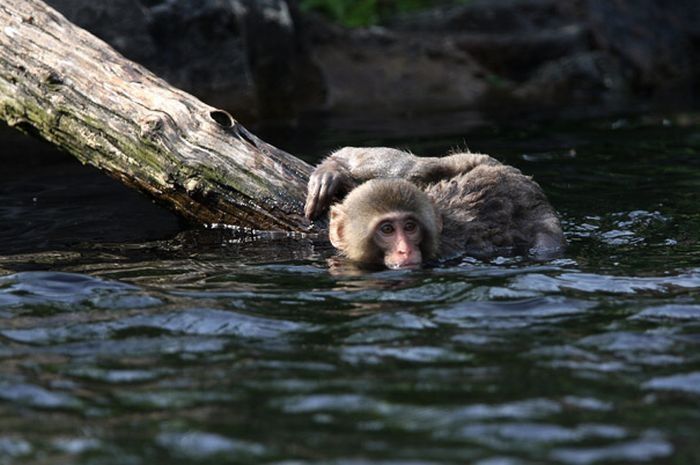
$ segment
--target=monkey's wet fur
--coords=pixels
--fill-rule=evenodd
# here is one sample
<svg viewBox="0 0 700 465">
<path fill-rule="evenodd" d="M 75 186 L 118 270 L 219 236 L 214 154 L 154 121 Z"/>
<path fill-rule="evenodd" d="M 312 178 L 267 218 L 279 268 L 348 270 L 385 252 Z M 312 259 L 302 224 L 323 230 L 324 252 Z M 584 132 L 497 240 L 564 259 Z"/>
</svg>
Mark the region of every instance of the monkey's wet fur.
<svg viewBox="0 0 700 465">
<path fill-rule="evenodd" d="M 559 219 L 538 184 L 515 168 L 501 163 L 486 154 L 460 153 L 439 158 L 420 157 L 395 149 L 379 147 L 365 148 L 346 147 L 331 154 L 314 170 L 309 181 L 305 212 L 309 219 L 316 218 L 330 208 L 329 239 L 341 254 L 358 265 L 371 267 L 381 265 L 391 268 L 417 267 L 426 261 L 466 255 L 484 259 L 498 255 L 527 255 L 536 259 L 550 259 L 561 255 L 566 245 Z"/>
</svg>

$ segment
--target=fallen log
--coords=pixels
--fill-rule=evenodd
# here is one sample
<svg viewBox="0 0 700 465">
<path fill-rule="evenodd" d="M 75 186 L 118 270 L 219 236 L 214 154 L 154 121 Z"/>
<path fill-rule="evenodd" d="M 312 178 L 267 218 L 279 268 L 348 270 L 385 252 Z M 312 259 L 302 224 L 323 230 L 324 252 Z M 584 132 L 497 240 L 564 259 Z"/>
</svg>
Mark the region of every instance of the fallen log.
<svg viewBox="0 0 700 465">
<path fill-rule="evenodd" d="M 9 125 L 40 136 L 77 157 L 82 162 L 95 166 L 128 185 L 139 189 L 192 222 L 200 224 L 227 224 L 259 230 L 309 231 L 313 228 L 303 217 L 304 188 L 312 167 L 297 158 L 264 142 L 248 131 L 227 112 L 207 105 L 196 98 L 171 86 L 141 66 L 126 59 L 104 42 L 66 20 L 62 15 L 39 0 L 13 0 L 0 3 L 0 117 Z"/>
</svg>

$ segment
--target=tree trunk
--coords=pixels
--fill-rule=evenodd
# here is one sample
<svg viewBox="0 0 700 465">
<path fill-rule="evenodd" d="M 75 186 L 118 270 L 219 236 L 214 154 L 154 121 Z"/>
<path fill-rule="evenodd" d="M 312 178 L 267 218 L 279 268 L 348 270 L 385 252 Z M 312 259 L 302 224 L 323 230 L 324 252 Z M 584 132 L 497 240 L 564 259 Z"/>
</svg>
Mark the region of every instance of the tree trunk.
<svg viewBox="0 0 700 465">
<path fill-rule="evenodd" d="M 221 223 L 262 230 L 309 231 L 311 227 L 303 217 L 305 187 L 311 167 L 302 161 L 258 139 L 224 111 L 208 106 L 194 97 L 171 86 L 141 66 L 127 60 L 105 43 L 69 22 L 60 14 L 39 0 L 14 0 L 0 2 L 0 117 L 10 125 L 39 135 L 71 153 L 81 161 L 96 166 L 125 183 L 147 193 L 189 220 L 201 224 Z"/>
</svg>

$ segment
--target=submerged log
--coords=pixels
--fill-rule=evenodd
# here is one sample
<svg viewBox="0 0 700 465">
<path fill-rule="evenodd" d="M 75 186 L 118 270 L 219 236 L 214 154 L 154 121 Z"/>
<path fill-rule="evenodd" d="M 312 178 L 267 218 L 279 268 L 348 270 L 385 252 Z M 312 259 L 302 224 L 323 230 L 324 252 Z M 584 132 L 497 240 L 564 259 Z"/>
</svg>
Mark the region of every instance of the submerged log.
<svg viewBox="0 0 700 465">
<path fill-rule="evenodd" d="M 81 161 L 95 166 L 121 181 L 146 193 L 192 222 L 203 224 L 221 223 L 262 230 L 308 231 L 310 226 L 303 216 L 305 186 L 312 167 L 297 158 L 258 139 L 226 112 L 209 106 L 190 95 L 173 87 L 141 66 L 126 59 L 104 42 L 74 25 L 40 0 L 13 0 L 0 3 L 0 115 L 9 125 L 40 136 L 71 153 Z"/>
</svg>

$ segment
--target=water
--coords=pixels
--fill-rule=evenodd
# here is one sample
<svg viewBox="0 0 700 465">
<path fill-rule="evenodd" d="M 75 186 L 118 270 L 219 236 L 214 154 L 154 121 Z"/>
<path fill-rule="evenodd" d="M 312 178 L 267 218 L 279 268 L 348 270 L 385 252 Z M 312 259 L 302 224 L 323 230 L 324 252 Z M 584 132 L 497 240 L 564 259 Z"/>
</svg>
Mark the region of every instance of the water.
<svg viewBox="0 0 700 465">
<path fill-rule="evenodd" d="M 363 273 L 346 266 L 328 266 L 333 252 L 326 243 L 280 237 L 254 242 L 237 239 L 221 231 L 183 231 L 176 220 L 106 178 L 53 153 L 10 164 L 1 181 L 0 320 L 0 464 L 338 464 L 474 464 L 478 465 L 700 463 L 700 403 L 700 125 L 696 115 L 680 115 L 667 120 L 655 117 L 594 121 L 570 126 L 499 129 L 486 126 L 469 134 L 469 148 L 493 154 L 535 176 L 563 216 L 570 247 L 564 259 L 536 264 L 517 257 L 482 262 L 466 259 L 428 270 Z M 277 144 L 313 158 L 329 147 L 368 140 L 406 146 L 423 153 L 437 153 L 463 144 L 462 135 L 381 140 L 381 135 L 323 131 L 304 149 Z"/>
</svg>

